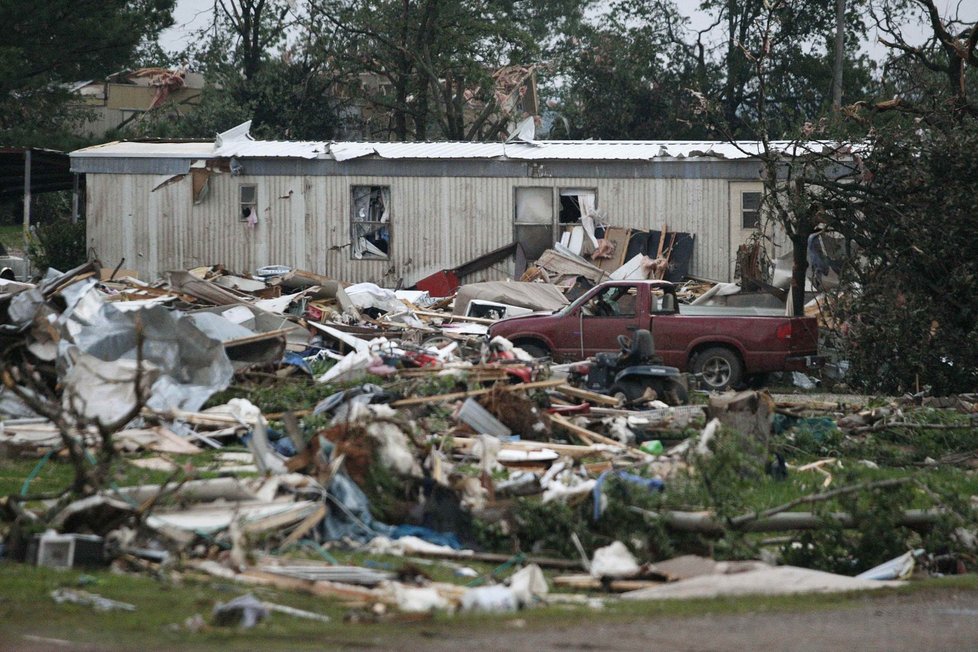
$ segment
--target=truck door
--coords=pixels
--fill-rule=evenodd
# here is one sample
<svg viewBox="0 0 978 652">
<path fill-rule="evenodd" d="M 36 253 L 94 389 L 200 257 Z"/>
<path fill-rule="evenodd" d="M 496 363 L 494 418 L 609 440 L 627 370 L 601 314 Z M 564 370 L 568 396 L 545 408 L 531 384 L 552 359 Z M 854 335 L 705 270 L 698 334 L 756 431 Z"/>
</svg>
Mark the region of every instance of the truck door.
<svg viewBox="0 0 978 652">
<path fill-rule="evenodd" d="M 600 352 L 612 352 L 620 349 L 617 339 L 620 334 L 631 338 L 637 328 L 649 328 L 648 315 L 639 316 L 637 288 L 634 284 L 618 284 L 606 287 L 582 304 L 580 316 L 581 346 L 584 358 Z"/>
<path fill-rule="evenodd" d="M 681 326 L 678 303 L 674 295 L 653 287 L 651 288 L 650 307 L 652 311 L 651 318 L 652 330 L 656 351 L 663 359 L 663 363 L 670 366 L 684 367 L 685 355 L 685 344 Z"/>
</svg>

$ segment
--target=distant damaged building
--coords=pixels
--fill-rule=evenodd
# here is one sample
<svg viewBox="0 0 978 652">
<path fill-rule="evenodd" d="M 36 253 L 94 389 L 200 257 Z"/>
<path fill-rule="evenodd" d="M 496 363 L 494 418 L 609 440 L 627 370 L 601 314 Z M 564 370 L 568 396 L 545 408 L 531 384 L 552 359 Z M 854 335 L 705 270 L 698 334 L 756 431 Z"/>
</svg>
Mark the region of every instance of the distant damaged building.
<svg viewBox="0 0 978 652">
<path fill-rule="evenodd" d="M 124 141 L 86 148 L 71 153 L 72 171 L 86 175 L 86 209 L 89 245 L 107 266 L 121 262 L 151 279 L 166 271 L 219 263 L 246 273 L 268 265 L 290 265 L 344 280 L 406 286 L 441 270 L 453 269 L 495 250 L 505 251 L 468 278 L 472 281 L 510 278 L 558 242 L 585 214 L 595 222 L 642 231 L 682 232 L 696 238 L 687 265 L 690 275 L 724 281 L 733 279 L 737 247 L 760 228 L 762 182 L 757 143 L 613 141 L 549 141 L 493 143 L 451 142 L 390 143 L 259 141 L 250 139 L 247 123 L 208 142 Z"/>
</svg>

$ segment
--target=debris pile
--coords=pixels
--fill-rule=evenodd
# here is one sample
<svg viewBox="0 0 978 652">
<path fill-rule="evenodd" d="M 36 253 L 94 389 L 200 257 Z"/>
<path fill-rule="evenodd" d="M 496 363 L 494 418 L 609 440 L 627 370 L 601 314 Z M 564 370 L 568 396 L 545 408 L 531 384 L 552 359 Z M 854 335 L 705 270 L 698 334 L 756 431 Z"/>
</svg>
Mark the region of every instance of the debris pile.
<svg viewBox="0 0 978 652">
<path fill-rule="evenodd" d="M 546 278 L 549 282 L 480 283 L 463 286 L 451 297 L 433 297 L 425 290 L 394 291 L 366 283 L 348 285 L 302 270 L 265 268 L 255 275 L 235 274 L 218 266 L 175 272 L 153 283 L 91 263 L 62 274 L 51 271 L 40 283 L 5 286 L 0 298 L 5 363 L 0 404 L 0 459 L 37 461 L 21 488 L 0 503 L 7 555 L 51 567 L 104 564 L 139 573 L 177 566 L 248 585 L 271 585 L 380 609 L 509 612 L 532 605 L 584 601 L 579 591 L 622 593 L 630 600 L 782 590 L 844 591 L 883 586 L 882 577 L 856 579 L 757 562 L 722 566 L 711 559 L 638 563 L 634 541 L 588 546 L 572 531 L 575 556 L 551 556 L 519 539 L 519 505 L 526 500 L 570 513 L 581 507 L 595 523 L 634 498 L 629 514 L 653 527 L 720 538 L 726 533 L 818 528 L 819 515 L 793 511 L 796 504 L 740 515 L 655 508 L 660 497 L 704 474 L 704 460 L 720 459 L 725 441 L 768 468 L 769 477 L 811 476 L 826 490 L 837 458 L 787 466 L 771 441 L 782 431 L 863 436 L 903 422 L 899 406 L 868 408 L 751 391 L 710 397 L 708 403 L 669 405 L 651 396 L 630 397 L 596 393 L 574 383 L 568 365 L 549 365 L 502 338 L 486 341 L 486 324 L 525 311 L 561 309 L 579 279 L 635 260 L 631 273 L 670 277 L 669 261 L 692 249 L 691 235 L 605 231 L 601 239 L 586 229 L 539 259 L 523 279 Z M 340 563 L 334 556 L 349 550 L 422 562 L 433 558 L 471 581 L 468 586 L 404 572 Z M 282 607 L 247 596 L 214 607 L 214 622 L 252 626 Z M 76 478 L 65 491 L 32 491 L 31 483 L 47 463 L 70 465 Z M 925 528 L 941 516 L 937 509 L 907 510 L 901 525 Z M 108 608 L 129 608 L 82 592 L 60 592 L 55 598 Z M 153 484 L 119 483 L 126 470 L 156 475 Z M 953 405 L 974 418 L 974 397 L 960 397 Z M 593 242 L 590 262 L 577 260 L 581 242 Z M 845 527 L 859 527 L 855 514 L 837 517 Z M 468 567 L 478 562 L 498 565 L 487 574 Z M 816 503 L 832 497 L 816 493 L 797 503 Z M 691 282 L 685 289 L 690 298 L 704 287 Z M 487 529 L 498 534 L 494 550 L 487 543 Z"/>
</svg>

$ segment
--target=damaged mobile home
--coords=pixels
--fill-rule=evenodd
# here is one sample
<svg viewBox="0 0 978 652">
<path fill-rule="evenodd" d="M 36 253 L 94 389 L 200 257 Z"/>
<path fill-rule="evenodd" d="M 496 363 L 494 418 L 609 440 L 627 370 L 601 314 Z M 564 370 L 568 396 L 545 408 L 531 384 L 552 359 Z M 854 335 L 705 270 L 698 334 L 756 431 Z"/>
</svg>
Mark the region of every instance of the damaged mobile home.
<svg viewBox="0 0 978 652">
<path fill-rule="evenodd" d="M 562 227 L 579 223 L 581 215 L 596 215 L 596 222 L 692 234 L 695 239 L 688 274 L 722 281 L 733 279 L 737 247 L 759 229 L 762 186 L 758 143 L 606 141 L 549 141 L 493 143 L 432 142 L 414 143 L 298 142 L 252 140 L 246 123 L 207 142 L 130 141 L 109 143 L 72 152 L 72 171 L 86 175 L 88 244 L 103 261 L 120 261 L 149 279 L 171 269 L 187 269 L 219 259 L 232 268 L 252 270 L 270 265 L 290 265 L 338 278 L 403 286 L 517 243 L 513 253 L 466 280 L 498 280 L 523 273 L 521 267 L 560 240 Z"/>
</svg>

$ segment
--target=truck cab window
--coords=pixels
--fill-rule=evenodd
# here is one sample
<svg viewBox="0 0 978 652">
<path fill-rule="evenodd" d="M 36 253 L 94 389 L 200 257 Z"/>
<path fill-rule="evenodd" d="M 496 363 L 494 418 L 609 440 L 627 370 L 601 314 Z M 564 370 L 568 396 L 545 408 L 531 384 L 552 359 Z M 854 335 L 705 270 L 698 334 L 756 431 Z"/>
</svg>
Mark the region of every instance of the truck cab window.
<svg viewBox="0 0 978 652">
<path fill-rule="evenodd" d="M 597 317 L 634 317 L 636 313 L 636 303 L 637 295 L 635 287 L 625 287 L 616 286 L 607 289 L 595 296 L 586 303 L 583 309 L 584 316 Z"/>
</svg>

